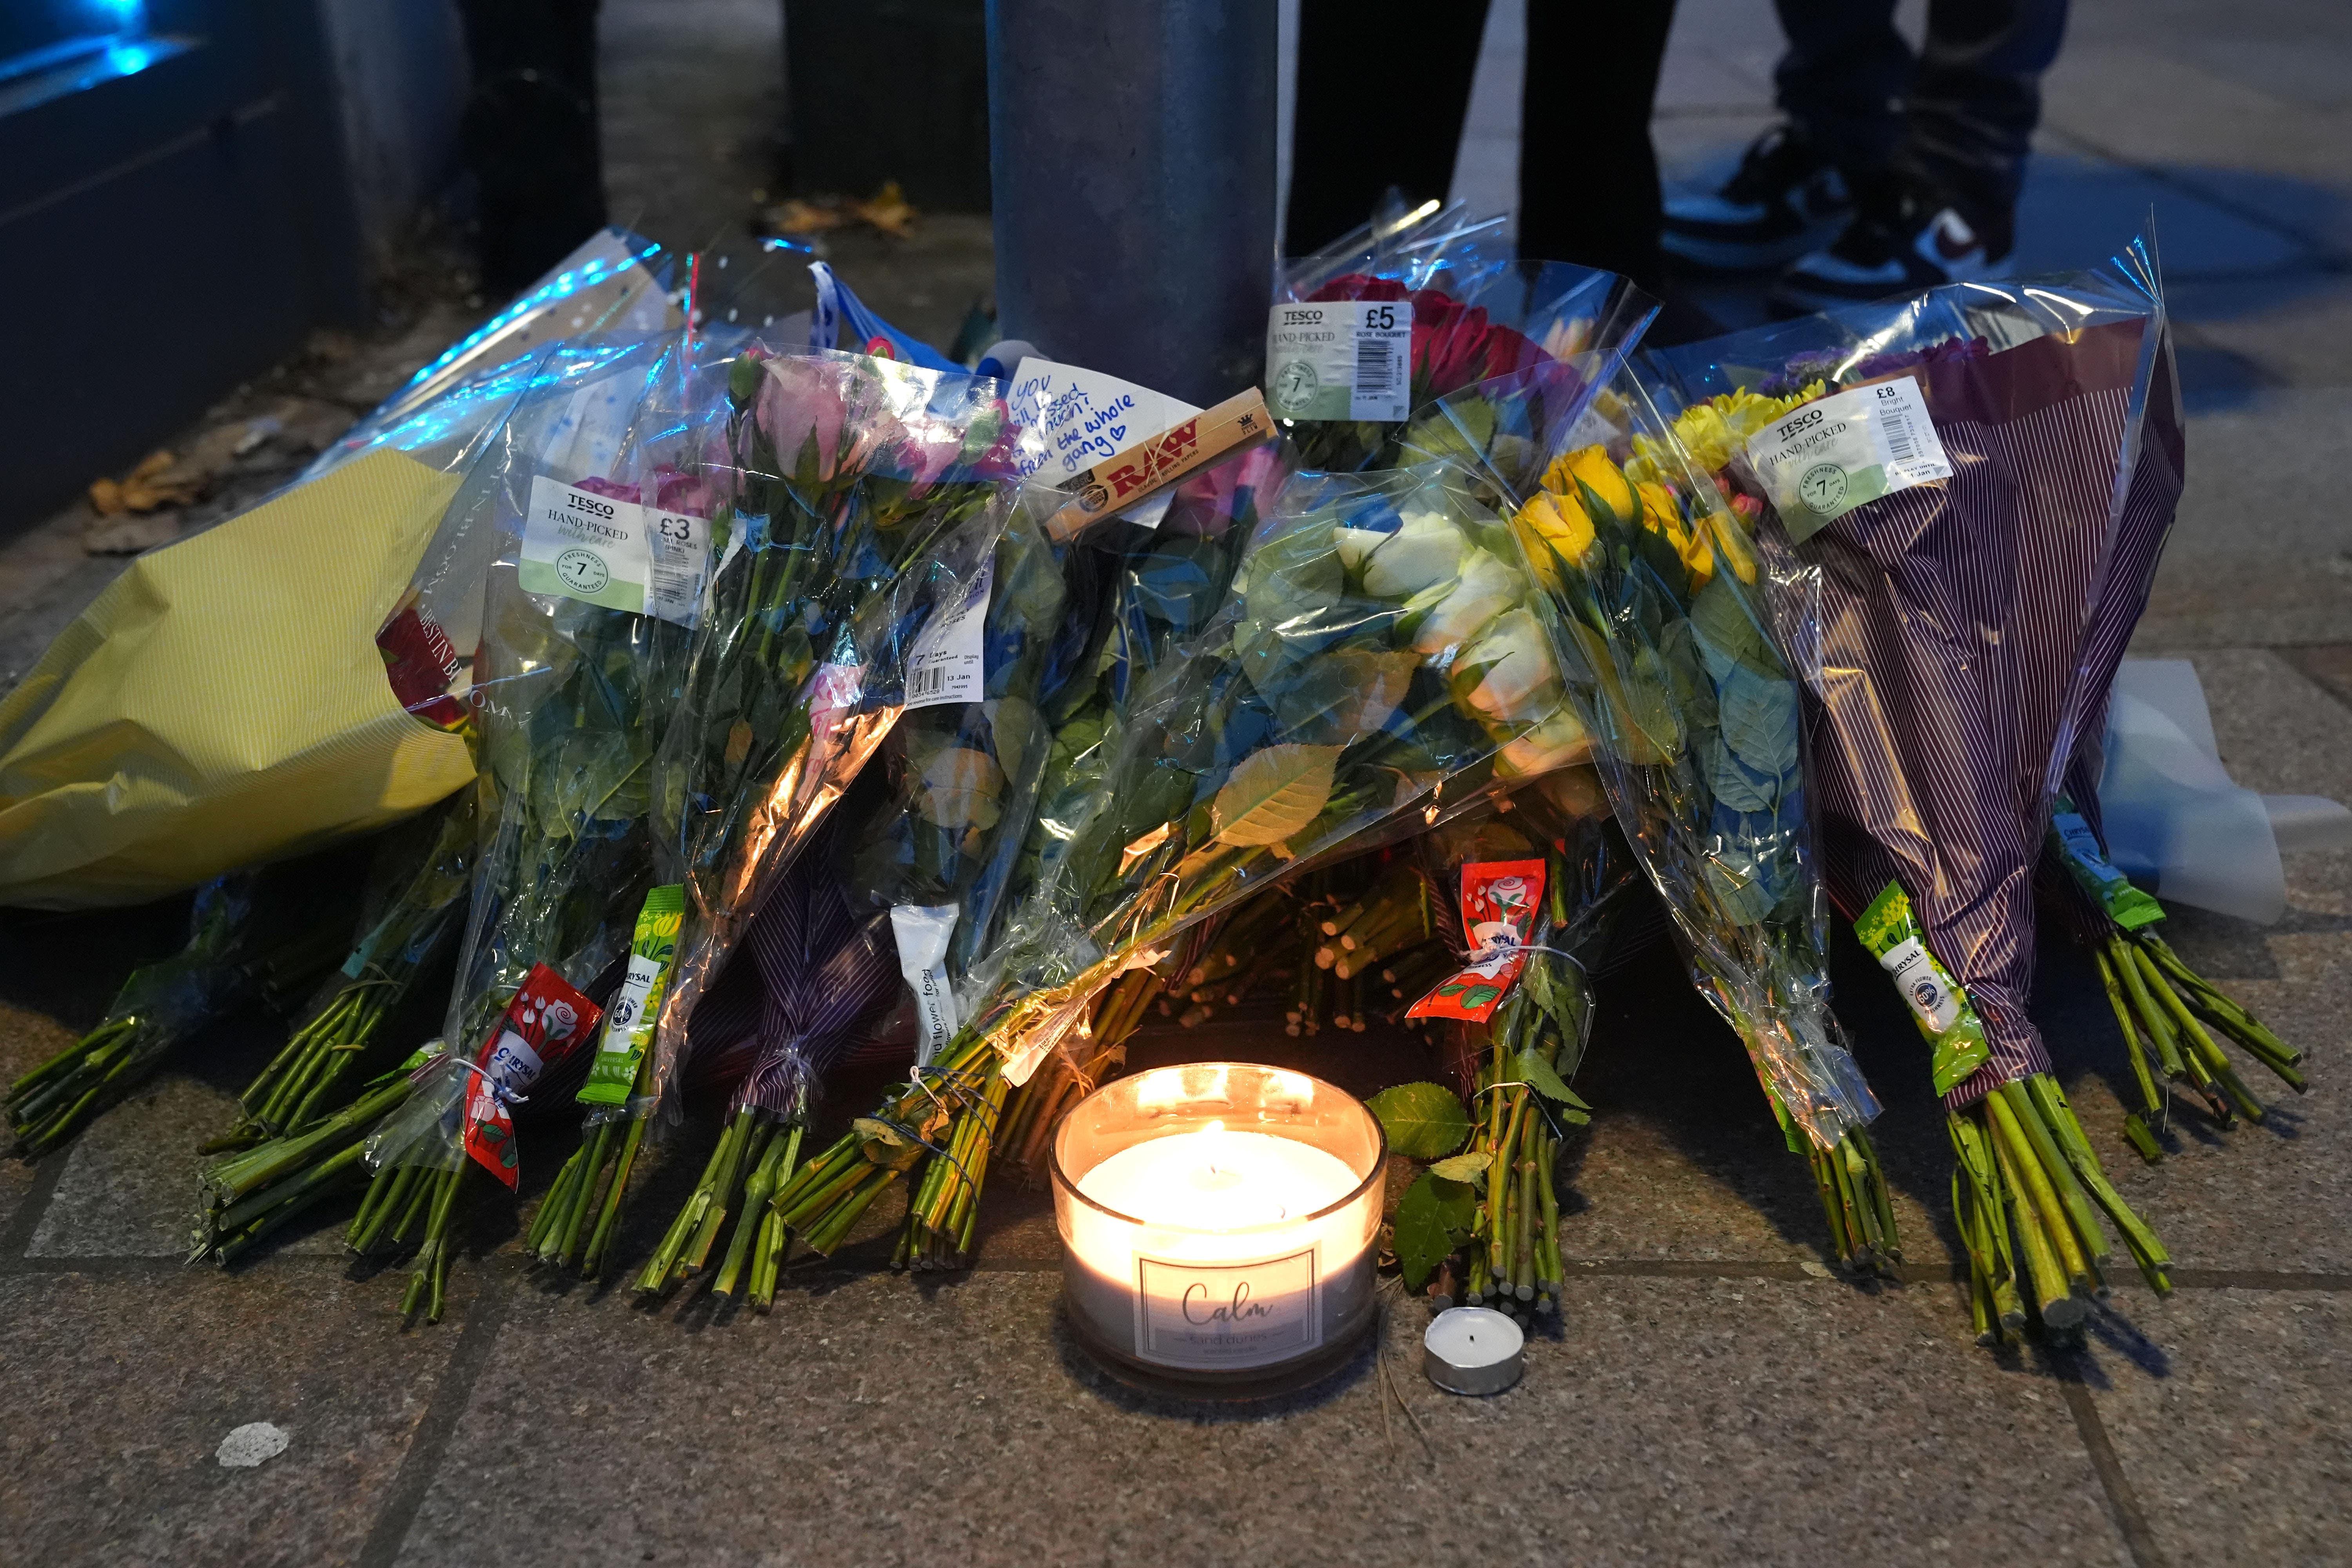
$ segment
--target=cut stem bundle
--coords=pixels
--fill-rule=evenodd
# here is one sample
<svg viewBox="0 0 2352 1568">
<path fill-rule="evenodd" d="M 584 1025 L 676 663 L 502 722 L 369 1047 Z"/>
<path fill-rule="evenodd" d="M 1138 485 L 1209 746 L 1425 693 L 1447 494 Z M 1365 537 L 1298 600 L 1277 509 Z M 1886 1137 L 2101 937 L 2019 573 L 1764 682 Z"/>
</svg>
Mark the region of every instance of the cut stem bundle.
<svg viewBox="0 0 2352 1568">
<path fill-rule="evenodd" d="M 2155 1163 L 2163 1153 L 2156 1133 L 2166 1123 L 2172 1088 L 2179 1088 L 2225 1129 L 2242 1116 L 2250 1121 L 2263 1121 L 2267 1110 L 2239 1076 L 2214 1037 L 2228 1037 L 2299 1094 L 2309 1085 L 2298 1069 L 2303 1058 L 2245 1008 L 2190 969 L 2162 938 L 2147 929 L 2128 931 L 2116 928 L 2093 951 L 2102 983 L 2122 1035 L 2141 1097 L 2140 1110 L 2126 1113 L 2125 1134 L 2144 1158 Z"/>
</svg>

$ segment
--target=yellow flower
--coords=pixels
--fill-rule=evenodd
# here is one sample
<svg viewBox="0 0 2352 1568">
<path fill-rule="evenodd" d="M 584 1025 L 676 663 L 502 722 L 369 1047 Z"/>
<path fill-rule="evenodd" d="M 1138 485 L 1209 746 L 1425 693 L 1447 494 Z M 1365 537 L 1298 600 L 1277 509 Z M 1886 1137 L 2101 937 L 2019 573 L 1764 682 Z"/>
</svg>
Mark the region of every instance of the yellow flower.
<svg viewBox="0 0 2352 1568">
<path fill-rule="evenodd" d="M 1743 584 L 1753 585 L 1757 579 L 1757 562 L 1750 543 L 1738 517 L 1727 508 L 1717 507 L 1708 511 L 1706 521 L 1718 548 L 1735 574 Z"/>
<path fill-rule="evenodd" d="M 1665 540 L 1692 575 L 1695 586 L 1705 583 L 1714 572 L 1713 552 L 1705 533 L 1687 525 L 1675 492 L 1661 483 L 1644 483 L 1638 489 L 1643 510 L 1643 525 Z"/>
<path fill-rule="evenodd" d="M 1773 398 L 1741 389 L 1685 408 L 1675 420 L 1675 434 L 1699 469 L 1709 474 L 1720 472 L 1758 432 L 1790 411 L 1822 395 L 1824 384 L 1817 382 L 1786 397 Z"/>
<path fill-rule="evenodd" d="M 1610 515 L 1593 520 L 1597 523 L 1606 521 L 1621 526 L 1629 525 L 1638 514 L 1632 487 L 1601 446 L 1595 445 L 1562 455 L 1552 463 L 1542 480 L 1542 488 L 1561 497 L 1583 499 L 1578 486 L 1590 492 L 1589 505 L 1596 505 Z"/>
<path fill-rule="evenodd" d="M 1520 510 L 1517 520 L 1524 536 L 1529 532 L 1560 558 L 1570 563 L 1580 561 L 1594 543 L 1595 530 L 1583 507 L 1572 497 L 1543 491 L 1534 496 Z"/>
</svg>

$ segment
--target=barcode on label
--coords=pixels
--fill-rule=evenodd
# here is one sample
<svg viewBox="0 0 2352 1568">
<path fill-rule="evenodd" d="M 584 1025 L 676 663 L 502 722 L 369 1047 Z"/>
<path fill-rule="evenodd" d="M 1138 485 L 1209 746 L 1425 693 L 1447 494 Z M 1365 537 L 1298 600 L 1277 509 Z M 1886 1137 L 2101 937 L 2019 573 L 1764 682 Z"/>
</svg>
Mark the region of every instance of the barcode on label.
<svg viewBox="0 0 2352 1568">
<path fill-rule="evenodd" d="M 1359 336 L 1353 387 L 1358 395 L 1367 397 L 1389 395 L 1394 384 L 1396 354 L 1394 344 L 1388 341 L 1369 336 Z"/>
<path fill-rule="evenodd" d="M 908 692 L 909 697 L 920 697 L 934 694 L 944 689 L 947 674 L 947 668 L 942 665 L 916 668 L 910 671 Z"/>
<path fill-rule="evenodd" d="M 1884 432 L 1889 458 L 1894 463 L 1907 464 L 1915 459 L 1916 452 L 1908 418 L 1898 411 L 1890 411 L 1890 416 L 1884 420 Z"/>
</svg>

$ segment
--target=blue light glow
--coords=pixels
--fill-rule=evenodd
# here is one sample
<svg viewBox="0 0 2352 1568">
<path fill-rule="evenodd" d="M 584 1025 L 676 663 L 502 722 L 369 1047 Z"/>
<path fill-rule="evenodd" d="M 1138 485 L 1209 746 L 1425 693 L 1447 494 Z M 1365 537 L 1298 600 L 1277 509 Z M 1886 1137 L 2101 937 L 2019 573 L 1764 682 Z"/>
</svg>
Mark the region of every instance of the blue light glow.
<svg viewBox="0 0 2352 1568">
<path fill-rule="evenodd" d="M 116 39 L 109 43 L 105 50 L 105 63 L 114 76 L 126 77 L 134 74 L 153 63 L 165 51 L 156 45 L 143 40 Z"/>
</svg>

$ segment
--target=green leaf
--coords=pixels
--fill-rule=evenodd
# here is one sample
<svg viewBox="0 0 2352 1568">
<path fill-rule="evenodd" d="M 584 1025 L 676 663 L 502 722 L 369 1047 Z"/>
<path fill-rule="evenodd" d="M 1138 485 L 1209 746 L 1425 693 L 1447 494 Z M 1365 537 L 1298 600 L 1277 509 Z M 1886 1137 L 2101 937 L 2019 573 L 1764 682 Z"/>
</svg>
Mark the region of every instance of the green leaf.
<svg viewBox="0 0 2352 1568">
<path fill-rule="evenodd" d="M 1514 1065 L 1517 1076 L 1543 1097 L 1556 1103 L 1582 1110 L 1590 1110 L 1589 1105 L 1574 1093 L 1544 1058 L 1529 1048 L 1523 1048 L 1517 1053 Z"/>
<path fill-rule="evenodd" d="M 1717 799 L 1732 810 L 1745 814 L 1769 814 L 1778 808 L 1780 775 L 1761 775 L 1746 767 L 1718 735 L 1710 733 L 1701 751 L 1706 763 L 1708 785 Z"/>
<path fill-rule="evenodd" d="M 1471 1120 L 1454 1091 L 1435 1082 L 1422 1081 L 1393 1086 L 1374 1096 L 1367 1104 L 1383 1128 L 1391 1152 L 1417 1161 L 1437 1160 L 1455 1152 L 1469 1134 Z"/>
<path fill-rule="evenodd" d="M 1277 744 L 1253 754 L 1238 763 L 1215 796 L 1212 816 L 1217 840 L 1237 847 L 1260 847 L 1281 843 L 1304 829 L 1322 812 L 1333 791 L 1335 764 L 1343 748 L 1337 745 Z"/>
<path fill-rule="evenodd" d="M 1419 655 L 1411 649 L 1384 652 L 1356 648 L 1331 651 L 1301 665 L 1274 682 L 1274 689 L 1261 689 L 1286 732 L 1310 742 L 1343 745 L 1383 727 L 1404 699 L 1419 662 Z"/>
<path fill-rule="evenodd" d="M 1796 769 L 1799 749 L 1799 713 L 1792 681 L 1767 677 L 1743 666 L 1730 669 L 1718 689 L 1718 721 L 1725 742 L 1749 768 L 1777 779 Z"/>
<path fill-rule="evenodd" d="M 1433 1176 L 1424 1172 L 1411 1186 L 1400 1203 L 1393 1222 L 1393 1248 L 1407 1289 L 1418 1291 L 1454 1248 Z"/>
<path fill-rule="evenodd" d="M 1492 1151 L 1466 1152 L 1434 1163 L 1429 1166 L 1430 1173 L 1453 1183 L 1470 1184 L 1481 1179 L 1492 1167 Z"/>
<path fill-rule="evenodd" d="M 1703 864 L 1703 874 L 1708 889 L 1734 924 L 1749 925 L 1759 923 L 1769 914 L 1777 900 L 1759 875 L 1753 858 L 1727 848 L 1709 857 Z"/>
<path fill-rule="evenodd" d="M 1777 674 L 1780 663 L 1737 590 L 1719 575 L 1693 598 L 1688 616 L 1711 674 L 1720 682 L 1733 665 L 1743 662 L 1761 670 Z"/>
</svg>

